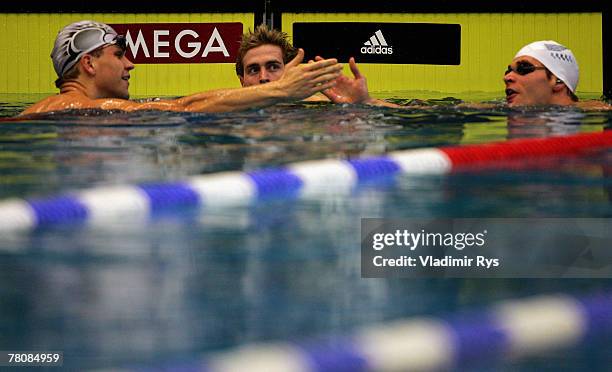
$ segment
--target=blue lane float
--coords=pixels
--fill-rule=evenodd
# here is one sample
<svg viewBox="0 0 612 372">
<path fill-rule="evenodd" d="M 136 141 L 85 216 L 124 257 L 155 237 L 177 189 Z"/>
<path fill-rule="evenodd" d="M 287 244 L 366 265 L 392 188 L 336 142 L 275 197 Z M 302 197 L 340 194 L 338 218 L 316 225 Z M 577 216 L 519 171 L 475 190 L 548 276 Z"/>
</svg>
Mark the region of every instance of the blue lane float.
<svg viewBox="0 0 612 372">
<path fill-rule="evenodd" d="M 539 296 L 523 299 L 505 301 L 494 305 L 484 311 L 460 314 L 447 318 L 428 317 L 403 319 L 362 328 L 350 335 L 339 335 L 301 342 L 273 342 L 245 345 L 222 352 L 202 355 L 192 359 L 155 366 L 119 369 L 126 371 L 146 371 L 155 372 L 171 370 L 221 372 L 255 372 L 288 371 L 311 372 L 406 371 L 434 371 L 473 367 L 483 363 L 491 363 L 516 360 L 578 345 L 585 342 L 609 341 L 612 336 L 612 293 L 603 293 L 592 296 L 576 298 L 565 294 Z"/>
<path fill-rule="evenodd" d="M 491 144 L 408 150 L 389 153 L 385 155 L 348 160 L 329 159 L 296 163 L 283 168 L 264 169 L 250 172 L 227 172 L 196 176 L 180 182 L 100 187 L 44 199 L 11 199 L 0 202 L 0 234 L 24 231 L 55 224 L 82 222 L 93 224 L 115 223 L 124 218 L 145 218 L 155 212 L 169 208 L 190 207 L 210 207 L 249 204 L 262 199 L 308 197 L 332 193 L 336 195 L 349 193 L 357 184 L 378 178 L 402 174 L 445 174 L 464 166 L 472 167 L 505 160 L 525 159 L 542 156 L 559 156 L 574 155 L 612 146 L 612 131 L 560 137 L 515 140 Z"/>
<path fill-rule="evenodd" d="M 97 188 L 46 199 L 34 199 L 28 200 L 14 199 L 0 203 L 0 220 L 12 220 L 12 223 L 0 226 L 0 232 L 23 230 L 59 224 L 82 222 L 98 223 L 115 222 L 120 218 L 132 215 L 148 215 L 168 208 L 214 206 L 243 205 L 274 198 L 296 198 L 313 191 L 317 192 L 330 189 L 337 193 L 341 190 L 349 191 L 359 183 L 378 177 L 397 174 L 402 166 L 390 158 L 376 157 L 348 161 L 338 160 L 329 160 L 299 163 L 286 168 L 265 169 L 249 172 L 227 172 L 193 177 L 182 182 L 166 183 L 154 183 Z"/>
</svg>

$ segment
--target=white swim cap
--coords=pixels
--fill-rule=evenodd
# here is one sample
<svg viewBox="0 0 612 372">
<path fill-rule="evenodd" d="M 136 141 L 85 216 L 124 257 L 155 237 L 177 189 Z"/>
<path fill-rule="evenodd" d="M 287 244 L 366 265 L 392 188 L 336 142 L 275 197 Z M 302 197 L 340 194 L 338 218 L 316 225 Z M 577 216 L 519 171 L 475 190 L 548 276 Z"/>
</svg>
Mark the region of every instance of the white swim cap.
<svg viewBox="0 0 612 372">
<path fill-rule="evenodd" d="M 579 69 L 576 59 L 571 50 L 560 44 L 550 39 L 545 41 L 537 41 L 527 45 L 518 51 L 515 57 L 524 56 L 529 56 L 538 60 L 556 76 L 565 83 L 570 90 L 575 93 L 579 78 Z"/>
<path fill-rule="evenodd" d="M 55 71 L 60 78 L 76 64 L 83 55 L 107 44 L 116 44 L 125 49 L 125 39 L 122 35 L 118 35 L 116 31 L 106 24 L 87 20 L 84 21 L 76 22 L 64 27 L 57 35 L 51 55 Z"/>
</svg>

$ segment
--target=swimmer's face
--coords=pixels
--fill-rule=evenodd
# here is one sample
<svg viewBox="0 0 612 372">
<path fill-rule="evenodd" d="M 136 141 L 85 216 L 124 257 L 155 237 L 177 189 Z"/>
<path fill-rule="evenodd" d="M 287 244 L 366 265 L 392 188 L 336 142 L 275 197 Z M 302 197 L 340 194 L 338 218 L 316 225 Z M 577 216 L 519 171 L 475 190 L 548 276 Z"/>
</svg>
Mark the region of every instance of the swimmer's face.
<svg viewBox="0 0 612 372">
<path fill-rule="evenodd" d="M 130 70 L 134 69 L 133 63 L 128 60 L 125 55 L 125 50 L 114 45 L 110 45 L 103 48 L 101 56 L 92 60 L 96 67 L 95 84 L 97 91 L 97 98 L 116 98 L 129 99 L 129 88 Z"/>
<path fill-rule="evenodd" d="M 283 53 L 279 46 L 269 44 L 265 44 L 251 49 L 244 55 L 243 62 L 244 75 L 239 77 L 243 87 L 256 85 L 278 80 L 283 76 L 285 66 L 283 62 Z"/>
<path fill-rule="evenodd" d="M 553 103 L 553 90 L 556 80 L 554 76 L 548 77 L 543 65 L 537 59 L 527 56 L 519 56 L 512 61 L 507 72 L 503 78 L 506 88 L 505 92 L 507 102 L 509 107 L 535 105 L 545 105 Z"/>
</svg>

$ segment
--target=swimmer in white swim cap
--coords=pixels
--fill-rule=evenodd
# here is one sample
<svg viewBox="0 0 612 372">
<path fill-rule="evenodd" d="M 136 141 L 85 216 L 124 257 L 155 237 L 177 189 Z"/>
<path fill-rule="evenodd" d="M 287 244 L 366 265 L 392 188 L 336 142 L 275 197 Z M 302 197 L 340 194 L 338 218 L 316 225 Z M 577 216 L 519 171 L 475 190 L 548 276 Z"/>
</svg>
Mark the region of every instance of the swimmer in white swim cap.
<svg viewBox="0 0 612 372">
<path fill-rule="evenodd" d="M 563 105 L 574 105 L 579 100 L 575 94 L 579 78 L 579 69 L 576 59 L 571 50 L 556 42 L 548 40 L 549 41 L 537 41 L 529 44 L 518 51 L 505 73 L 504 79 L 506 98 L 508 106 Z"/>
<path fill-rule="evenodd" d="M 205 112 L 225 112 L 266 106 L 278 103 L 303 99 L 335 85 L 335 80 L 341 75 L 342 65 L 338 64 L 336 59 L 327 59 L 302 65 L 304 50 L 298 50 L 296 57 L 287 63 L 283 76 L 276 81 L 261 85 L 236 89 L 221 89 L 213 91 L 196 93 L 182 98 L 136 102 L 128 100 L 130 72 L 135 66 L 126 56 L 126 39 L 106 24 L 92 21 L 79 21 L 66 26 L 58 33 L 51 56 L 57 76 L 56 85 L 60 90 L 60 94 L 48 97 L 26 109 L 19 115 L 24 115 L 70 109 L 112 109 L 129 111 L 140 110 L 190 111 Z"/>
</svg>

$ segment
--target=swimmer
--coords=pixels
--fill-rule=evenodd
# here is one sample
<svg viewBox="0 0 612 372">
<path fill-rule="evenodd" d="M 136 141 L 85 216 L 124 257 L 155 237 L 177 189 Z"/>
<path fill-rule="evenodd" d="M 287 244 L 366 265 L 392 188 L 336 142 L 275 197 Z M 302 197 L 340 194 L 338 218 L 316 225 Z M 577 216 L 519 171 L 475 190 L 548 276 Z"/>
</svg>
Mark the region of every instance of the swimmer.
<svg viewBox="0 0 612 372">
<path fill-rule="evenodd" d="M 612 106 L 596 100 L 581 102 L 575 94 L 579 79 L 579 70 L 577 61 L 571 50 L 553 40 L 532 42 L 519 50 L 505 72 L 504 78 L 506 101 L 509 107 L 550 105 L 573 106 L 588 109 L 601 109 L 610 110 Z"/>
<path fill-rule="evenodd" d="M 574 105 L 583 109 L 600 110 L 611 110 L 612 106 L 598 100 L 579 101 L 575 93 L 578 82 L 578 65 L 571 51 L 555 41 L 539 41 L 527 45 L 518 52 L 503 77 L 508 107 L 547 105 Z M 243 87 L 247 87 L 274 81 L 282 76 L 285 64 L 291 59 L 295 52 L 294 47 L 289 43 L 287 34 L 276 30 L 270 30 L 264 25 L 260 25 L 252 32 L 244 33 L 239 50 L 236 65 L 236 72 Z M 349 64 L 353 77 L 342 75 L 336 79 L 335 86 L 309 98 L 305 101 L 331 101 L 335 103 L 358 103 L 397 108 L 406 107 L 370 97 L 365 76 L 360 73 L 354 58 L 350 57 Z M 464 103 L 458 107 L 479 108 L 493 108 L 497 105 L 478 103 Z M 432 106 L 418 105 L 408 107 L 428 109 Z M 316 57 L 315 61 L 322 61 L 322 57 Z"/>
<path fill-rule="evenodd" d="M 64 27 L 57 35 L 51 56 L 58 78 L 55 83 L 60 90 L 59 94 L 46 98 L 26 109 L 21 115 L 71 109 L 81 109 L 96 108 L 109 110 L 114 109 L 127 111 L 142 110 L 192 111 L 197 112 L 225 112 L 266 106 L 278 103 L 303 99 L 335 85 L 335 79 L 341 75 L 342 66 L 334 59 L 321 60 L 314 63 L 300 64 L 305 56 L 302 49 L 297 50 L 294 57 L 285 65 L 283 75 L 270 84 L 253 86 L 248 88 L 226 89 L 203 92 L 176 99 L 158 100 L 147 102 L 129 101 L 129 87 L 130 73 L 135 67 L 126 57 L 126 40 L 123 35 L 119 35 L 108 25 L 92 21 L 80 21 Z"/>
<path fill-rule="evenodd" d="M 250 31 L 244 34 L 239 49 L 235 68 L 242 87 L 251 87 L 276 81 L 283 76 L 288 62 L 298 53 L 288 40 L 288 35 L 283 32 L 269 28 L 265 25 L 260 25 L 254 31 Z M 360 72 L 353 57 L 349 61 L 349 65 L 353 78 L 341 74 L 337 79 L 334 86 L 304 100 L 307 101 L 331 101 L 335 103 L 358 103 L 378 106 L 401 107 L 392 103 L 377 99 L 371 98 L 368 91 L 366 78 Z M 309 63 L 319 63 L 325 59 L 319 57 Z"/>
</svg>

